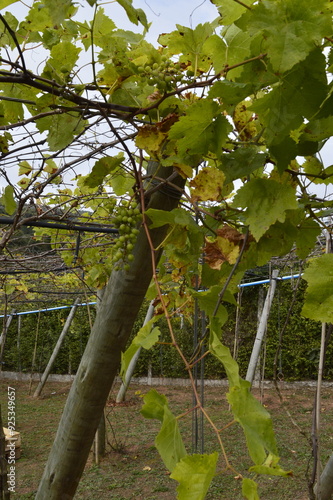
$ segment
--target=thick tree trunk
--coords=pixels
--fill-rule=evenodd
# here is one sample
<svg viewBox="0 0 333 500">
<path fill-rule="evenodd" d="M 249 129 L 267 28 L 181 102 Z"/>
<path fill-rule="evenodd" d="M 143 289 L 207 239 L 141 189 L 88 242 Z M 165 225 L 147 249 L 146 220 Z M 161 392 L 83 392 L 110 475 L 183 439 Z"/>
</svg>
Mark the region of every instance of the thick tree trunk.
<svg viewBox="0 0 333 500">
<path fill-rule="evenodd" d="M 320 495 L 317 489 L 316 485 L 315 490 L 316 498 L 323 500 L 331 500 L 333 496 L 333 453 L 329 459 L 321 475 L 320 480 Z"/>
<path fill-rule="evenodd" d="M 68 500 L 73 498 L 85 466 L 88 455 L 111 387 L 120 365 L 121 353 L 125 347 L 146 292 L 152 278 L 152 267 L 150 247 L 144 229 L 141 228 L 134 250 L 134 260 L 128 272 L 121 271 L 113 272 L 106 287 L 103 299 L 98 310 L 93 328 L 65 406 L 64 410 L 35 500 Z M 170 188 L 165 184 L 151 195 L 148 207 L 169 211 L 178 205 L 181 192 Z M 163 240 L 166 233 L 166 227 L 151 229 L 151 238 L 155 249 Z M 164 168 L 155 162 L 151 162 L 151 166 L 158 171 L 154 173 L 165 180 L 173 171 L 172 167 Z M 179 177 L 171 181 L 183 187 L 184 181 Z M 157 253 L 155 259 L 160 258 Z"/>
</svg>

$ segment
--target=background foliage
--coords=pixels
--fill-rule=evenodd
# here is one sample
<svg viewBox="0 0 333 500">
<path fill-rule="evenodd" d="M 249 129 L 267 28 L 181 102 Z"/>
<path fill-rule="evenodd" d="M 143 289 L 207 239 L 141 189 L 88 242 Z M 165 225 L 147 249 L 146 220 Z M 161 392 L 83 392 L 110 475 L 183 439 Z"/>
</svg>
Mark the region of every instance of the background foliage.
<svg viewBox="0 0 333 500">
<path fill-rule="evenodd" d="M 278 365 L 285 380 L 304 380 L 315 379 L 317 374 L 320 343 L 320 323 L 303 317 L 300 313 L 303 305 L 306 285 L 303 280 L 297 292 L 297 299 L 282 340 L 282 350 Z M 156 324 L 161 330 L 160 341 L 149 350 L 142 349 L 136 368 L 134 376 L 147 376 L 149 364 L 151 365 L 152 375 L 156 377 L 180 378 L 187 377 L 183 362 L 169 343 L 169 331 L 165 320 L 161 317 Z M 20 361 L 22 372 L 31 372 L 38 318 L 38 314 L 22 316 L 21 327 L 20 354 L 17 347 L 17 317 L 13 320 L 8 332 L 4 359 L 3 370 L 18 371 Z M 89 317 L 85 307 L 79 307 L 51 372 L 63 374 L 76 372 L 90 332 Z M 279 342 L 279 336 L 289 309 L 294 291 L 292 282 L 279 282 L 271 310 L 266 338 L 264 375 L 266 379 L 273 379 L 273 364 Z M 259 285 L 243 288 L 239 332 L 238 359 L 241 375 L 245 376 L 256 332 Z M 35 371 L 43 372 L 68 314 L 69 309 L 41 313 L 39 321 Z M 177 317 L 172 319 L 178 343 L 185 355 L 189 357 L 193 351 L 193 319 Z M 235 339 L 235 306 L 228 304 L 228 320 L 223 328 L 222 338 L 225 344 L 233 351 Z M 227 377 L 223 367 L 214 357 L 205 357 L 204 377 L 208 379 L 219 379 Z M 323 377 L 330 380 L 333 375 L 333 347 L 329 343 Z M 145 301 L 132 333 L 130 343 L 141 327 L 149 304 Z M 95 312 L 95 306 L 89 306 L 93 319 Z M 201 327 L 201 318 L 199 318 L 199 330 Z"/>
</svg>

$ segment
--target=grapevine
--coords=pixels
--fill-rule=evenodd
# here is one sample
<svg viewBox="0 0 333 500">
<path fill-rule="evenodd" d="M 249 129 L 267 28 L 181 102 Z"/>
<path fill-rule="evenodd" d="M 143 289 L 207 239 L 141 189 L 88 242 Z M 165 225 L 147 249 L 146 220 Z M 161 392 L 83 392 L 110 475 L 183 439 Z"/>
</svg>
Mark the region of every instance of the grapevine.
<svg viewBox="0 0 333 500">
<path fill-rule="evenodd" d="M 128 271 L 130 267 L 130 262 L 132 262 L 134 258 L 132 251 L 133 251 L 135 241 L 139 232 L 137 226 L 142 217 L 140 211 L 135 202 L 126 200 L 122 200 L 119 205 L 115 206 L 113 223 L 117 229 L 118 227 L 119 235 L 113 247 L 112 262 L 115 267 L 115 270 L 122 268 L 126 271 Z"/>
<path fill-rule="evenodd" d="M 178 62 L 173 62 L 165 56 L 162 56 L 159 62 L 152 62 L 147 63 L 143 66 L 137 66 L 137 72 L 140 76 L 143 83 L 147 83 L 152 86 L 155 86 L 161 92 L 168 92 L 174 90 L 179 83 L 182 84 L 188 83 L 188 78 L 194 75 L 188 71 L 185 77 L 184 73 L 185 65 Z"/>
</svg>

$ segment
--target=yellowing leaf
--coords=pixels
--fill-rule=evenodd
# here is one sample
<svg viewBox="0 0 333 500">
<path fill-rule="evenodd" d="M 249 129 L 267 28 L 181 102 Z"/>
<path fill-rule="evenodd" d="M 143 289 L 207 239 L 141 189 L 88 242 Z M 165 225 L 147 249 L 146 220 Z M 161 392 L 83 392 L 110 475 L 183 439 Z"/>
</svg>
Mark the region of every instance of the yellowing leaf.
<svg viewBox="0 0 333 500">
<path fill-rule="evenodd" d="M 205 252 L 205 260 L 212 269 L 220 269 L 222 264 L 227 261 L 231 264 L 235 263 L 237 259 L 245 237 L 242 233 L 231 227 L 226 225 L 221 229 L 217 229 L 217 236 L 214 240 L 213 238 L 206 239 Z"/>
<path fill-rule="evenodd" d="M 182 177 L 187 178 L 185 177 L 189 178 L 192 177 L 193 172 L 193 168 L 190 166 L 186 164 L 182 163 L 175 163 L 174 165 L 175 169 L 179 172 Z"/>
<path fill-rule="evenodd" d="M 222 237 L 218 237 L 212 242 L 206 240 L 205 251 L 205 259 L 212 269 L 220 269 L 222 264 L 227 261 L 231 264 L 235 263 L 239 254 L 239 247 L 228 240 Z"/>
<path fill-rule="evenodd" d="M 58 171 L 58 167 L 57 165 L 53 159 L 47 159 L 45 163 L 44 171 L 50 174 L 51 175 Z"/>
<path fill-rule="evenodd" d="M 144 150 L 148 153 L 155 153 L 159 151 L 164 141 L 165 141 L 166 135 L 160 131 L 157 127 L 148 125 L 144 125 L 139 131 L 136 137 L 135 142 L 137 147 Z"/>
<path fill-rule="evenodd" d="M 19 176 L 24 175 L 28 175 L 30 174 L 32 170 L 32 166 L 26 161 L 21 161 L 19 164 L 19 170 L 18 174 Z"/>
<path fill-rule="evenodd" d="M 255 121 L 255 116 L 252 112 L 247 109 L 251 104 L 251 101 L 242 101 L 236 105 L 233 115 L 233 119 L 240 138 L 243 141 L 249 141 L 255 137 L 258 133 Z"/>
<path fill-rule="evenodd" d="M 190 183 L 191 189 L 192 187 L 191 194 L 193 202 L 200 201 L 205 201 L 209 200 L 214 201 L 218 201 L 221 197 L 222 190 L 225 179 L 225 176 L 223 172 L 214 167 L 204 167 L 198 174 Z"/>
<path fill-rule="evenodd" d="M 14 190 L 13 186 L 9 185 L 8 184 L 5 188 L 4 193 L 2 196 L 2 202 L 4 203 L 4 207 L 7 214 L 11 215 L 15 212 L 16 208 L 16 203 L 14 197 Z"/>
</svg>

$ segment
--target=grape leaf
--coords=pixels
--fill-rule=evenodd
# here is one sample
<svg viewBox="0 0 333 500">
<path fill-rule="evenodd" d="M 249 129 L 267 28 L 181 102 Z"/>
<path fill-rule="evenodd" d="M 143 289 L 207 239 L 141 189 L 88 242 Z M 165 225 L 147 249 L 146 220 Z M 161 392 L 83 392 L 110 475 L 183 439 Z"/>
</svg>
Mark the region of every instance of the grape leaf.
<svg viewBox="0 0 333 500">
<path fill-rule="evenodd" d="M 42 76 L 51 80 L 55 80 L 59 83 L 63 83 L 67 79 L 75 64 L 78 58 L 81 49 L 77 47 L 72 43 L 68 41 L 63 41 L 53 46 L 50 52 L 51 57 L 47 60 L 44 68 L 42 74 Z"/>
<path fill-rule="evenodd" d="M 220 36 L 214 34 L 208 38 L 204 43 L 202 49 L 204 54 L 212 60 L 213 65 L 215 73 L 219 73 L 225 68 L 226 62 L 226 55 L 227 47 L 224 41 Z"/>
<path fill-rule="evenodd" d="M 219 359 L 223 365 L 226 371 L 229 383 L 229 392 L 227 397 L 232 409 L 235 420 L 239 422 L 243 429 L 245 435 L 250 456 L 256 465 L 267 465 L 268 458 L 272 461 L 276 467 L 279 460 L 277 452 L 276 442 L 270 415 L 250 391 L 250 383 L 240 378 L 238 364 L 232 357 L 228 348 L 222 344 L 218 338 L 218 333 L 220 330 L 219 322 L 213 317 L 210 323 L 210 331 L 209 348 L 213 355 Z M 267 457 L 266 450 L 269 452 Z"/>
<path fill-rule="evenodd" d="M 40 132 L 49 131 L 47 139 L 51 151 L 57 151 L 64 148 L 70 144 L 75 136 L 80 134 L 85 125 L 85 122 L 80 115 L 73 112 L 72 114 L 66 113 L 45 117 L 37 120 L 36 125 Z"/>
<path fill-rule="evenodd" d="M 181 25 L 177 25 L 177 31 L 174 31 L 168 34 L 162 34 L 158 40 L 161 45 L 167 45 L 169 51 L 173 54 L 177 54 L 181 53 L 186 61 L 191 61 L 193 69 L 200 57 L 205 54 L 203 48 L 205 41 L 208 40 L 214 29 L 210 23 L 198 24 L 194 29 L 192 29 Z"/>
<path fill-rule="evenodd" d="M 16 210 L 16 203 L 14 197 L 14 190 L 13 186 L 9 185 L 7 185 L 4 190 L 4 192 L 1 198 L 2 202 L 4 205 L 5 210 L 7 214 L 12 215 Z"/>
<path fill-rule="evenodd" d="M 146 214 L 152 222 L 149 227 L 154 228 L 163 226 L 167 224 L 174 225 L 178 224 L 187 227 L 192 226 L 194 231 L 197 227 L 190 213 L 185 210 L 180 208 L 176 208 L 169 212 L 164 211 L 156 209 L 147 209 Z"/>
<path fill-rule="evenodd" d="M 67 18 L 74 14 L 76 9 L 73 4 L 71 0 L 43 0 L 44 4 L 48 8 L 54 25 L 58 26 Z"/>
<path fill-rule="evenodd" d="M 255 171 L 263 168 L 266 162 L 266 155 L 260 152 L 256 146 L 248 146 L 246 147 L 241 147 L 230 153 L 225 153 L 221 155 L 222 165 L 221 169 L 222 169 L 226 176 L 226 183 L 248 176 Z"/>
<path fill-rule="evenodd" d="M 211 200 L 212 201 L 218 201 L 221 197 L 223 185 L 224 185 L 225 177 L 224 173 L 214 167 L 206 167 L 201 169 L 194 179 L 190 181 L 191 193 L 191 197 L 194 202 Z"/>
<path fill-rule="evenodd" d="M 253 86 L 249 83 L 240 83 L 234 82 L 227 80 L 217 81 L 210 89 L 208 94 L 210 98 L 218 98 L 222 99 L 223 105 L 231 106 L 235 106 L 236 104 L 252 94 L 253 90 Z"/>
<path fill-rule="evenodd" d="M 243 3 L 237 3 L 233 0 L 211 0 L 213 4 L 217 6 L 219 12 L 222 18 L 223 25 L 228 25 L 233 23 L 246 12 L 246 6 L 251 7 L 255 0 L 248 0 L 242 4 Z"/>
<path fill-rule="evenodd" d="M 117 175 L 113 175 L 111 180 L 110 181 L 110 185 L 111 185 L 114 192 L 117 196 L 122 196 L 131 191 L 133 187 L 134 181 L 132 176 L 124 172 L 123 169 L 119 168 L 117 170 Z"/>
<path fill-rule="evenodd" d="M 226 55 L 227 55 L 225 63 L 228 67 L 232 67 L 234 65 L 238 65 L 241 61 L 245 60 L 250 57 L 251 51 L 251 44 L 253 44 L 253 37 L 246 31 L 240 29 L 235 25 L 233 24 L 222 31 L 222 35 L 228 47 Z M 232 80 L 241 75 L 243 70 L 242 66 L 233 69 L 228 71 L 228 79 Z"/>
<path fill-rule="evenodd" d="M 18 174 L 19 176 L 24 175 L 29 175 L 32 171 L 32 166 L 26 160 L 19 162 L 19 170 Z"/>
<path fill-rule="evenodd" d="M 147 418 L 152 418 L 160 420 L 162 424 L 160 431 L 155 440 L 155 444 L 166 467 L 172 472 L 177 463 L 184 457 L 186 456 L 186 452 L 180 433 L 177 420 L 168 408 L 168 402 L 166 397 L 151 389 L 143 398 L 144 404 L 141 410 L 142 415 Z"/>
<path fill-rule="evenodd" d="M 116 29 L 116 25 L 105 13 L 103 8 L 98 8 L 94 18 L 93 29 L 94 44 L 102 48 L 104 48 L 109 41 L 112 36 L 113 31 Z"/>
<path fill-rule="evenodd" d="M 331 14 L 326 7 L 326 0 L 297 0 L 286 0 L 282 2 L 269 1 L 257 3 L 251 10 L 246 12 L 236 24 L 243 29 L 254 35 L 262 30 L 263 42 L 262 50 L 267 52 L 274 70 L 278 72 L 286 72 L 305 59 L 315 46 L 320 44 L 324 36 L 331 32 Z"/>
<path fill-rule="evenodd" d="M 159 128 L 155 126 L 146 125 L 141 127 L 136 137 L 135 142 L 136 146 L 141 149 L 145 150 L 150 155 L 158 152 L 166 138 L 166 134 L 162 132 Z"/>
<path fill-rule="evenodd" d="M 182 440 L 178 425 L 178 421 L 166 405 L 164 408 L 164 413 L 162 425 L 160 431 L 155 439 L 155 444 L 157 449 L 160 454 L 163 461 L 168 470 L 172 472 L 179 461 L 187 454 Z"/>
<path fill-rule="evenodd" d="M 193 295 L 197 297 L 200 308 L 208 315 L 212 315 L 215 309 L 221 289 L 222 288 L 218 285 L 211 287 L 208 291 L 193 292 Z M 226 322 L 228 318 L 228 314 L 226 308 L 222 305 L 220 305 L 217 312 L 216 317 L 219 322 L 220 326 L 221 326 Z"/>
<path fill-rule="evenodd" d="M 105 177 L 117 168 L 122 163 L 124 159 L 124 155 L 120 152 L 117 156 L 113 157 L 104 157 L 96 161 L 90 174 L 87 175 L 84 180 L 84 185 L 90 188 L 93 188 L 101 185 Z"/>
<path fill-rule="evenodd" d="M 326 254 L 312 259 L 309 264 L 308 268 L 304 272 L 303 277 L 308 283 L 308 285 L 305 296 L 305 300 L 302 311 L 302 315 L 311 319 L 319 321 L 333 323 L 333 254 Z"/>
<path fill-rule="evenodd" d="M 270 415 L 250 391 L 250 383 L 244 380 L 240 379 L 239 384 L 232 387 L 227 395 L 228 402 L 230 403 L 235 420 L 239 422 L 243 429 L 247 443 L 249 453 L 253 461 L 256 465 L 260 465 L 264 463 L 266 459 L 266 450 L 277 458 L 277 451 L 276 442 Z"/>
<path fill-rule="evenodd" d="M 301 139 L 308 141 L 312 141 L 317 142 L 332 136 L 333 134 L 333 116 L 329 116 L 327 117 L 311 121 L 304 126 L 304 132 L 301 136 Z"/>
<path fill-rule="evenodd" d="M 177 146 L 179 154 L 183 155 L 188 153 L 205 155 L 210 151 L 214 153 L 220 153 L 222 147 L 228 138 L 228 134 L 231 130 L 231 126 L 225 117 L 222 116 L 220 106 L 215 102 L 208 99 L 195 102 L 188 110 L 186 115 L 180 117 L 179 121 L 172 126 L 169 133 L 169 138 L 177 141 Z"/>
<path fill-rule="evenodd" d="M 164 408 L 168 403 L 166 396 L 157 392 L 156 390 L 152 389 L 143 397 L 144 404 L 141 410 L 141 414 L 146 418 L 157 419 L 161 422 L 163 421 L 164 412 Z"/>
<path fill-rule="evenodd" d="M 209 349 L 212 354 L 222 363 L 224 368 L 226 372 L 230 387 L 236 386 L 240 384 L 239 367 L 236 361 L 231 356 L 229 348 L 222 344 L 218 337 L 218 332 L 220 331 L 221 327 L 219 320 L 216 318 L 211 318 L 210 327 Z"/>
<path fill-rule="evenodd" d="M 149 28 L 147 19 L 145 14 L 143 10 L 134 8 L 132 4 L 132 0 L 116 0 L 124 9 L 125 10 L 129 20 L 133 23 L 133 24 L 138 25 L 139 21 L 148 31 Z"/>
<path fill-rule="evenodd" d="M 327 96 L 327 88 L 325 72 L 325 58 L 319 49 L 315 49 L 309 55 L 303 63 L 295 66 L 292 70 L 282 77 L 280 83 L 275 86 L 273 90 L 256 101 L 251 105 L 251 110 L 259 115 L 259 120 L 266 128 L 264 134 L 269 145 L 274 144 L 280 144 L 283 138 L 289 135 L 290 131 L 299 127 L 303 122 L 303 118 L 311 119 Z M 316 88 L 316 93 L 312 92 L 314 87 Z"/>
<path fill-rule="evenodd" d="M 205 454 L 205 455 L 194 454 L 190 456 L 188 455 L 181 459 L 176 465 L 170 476 L 171 478 L 176 480 L 180 483 L 177 488 L 177 500 L 203 500 L 205 497 L 211 482 L 216 472 L 216 468 L 218 457 L 218 453 L 216 452 L 209 455 Z"/>
<path fill-rule="evenodd" d="M 3 9 L 9 5 L 10 5 L 17 2 L 19 0 L 0 0 L 0 9 Z"/>
<path fill-rule="evenodd" d="M 150 349 L 158 340 L 161 332 L 158 327 L 153 328 L 153 324 L 156 320 L 156 317 L 154 317 L 143 326 L 139 331 L 132 341 L 130 345 L 124 353 L 122 353 L 121 367 L 120 376 L 123 377 L 126 373 L 131 360 L 139 348 Z"/>
<path fill-rule="evenodd" d="M 297 209 L 297 204 L 295 190 L 291 185 L 282 184 L 271 179 L 253 179 L 238 190 L 233 202 L 233 207 L 239 207 L 246 208 L 245 214 L 246 218 L 246 222 L 249 226 L 251 232 L 257 241 L 268 230 L 271 225 L 277 221 L 284 222 L 286 214 L 284 213 L 289 209 Z"/>
<path fill-rule="evenodd" d="M 248 500 L 260 500 L 257 489 L 257 483 L 256 483 L 252 480 L 248 478 L 243 478 L 242 483 L 242 493 L 244 497 Z"/>
</svg>

